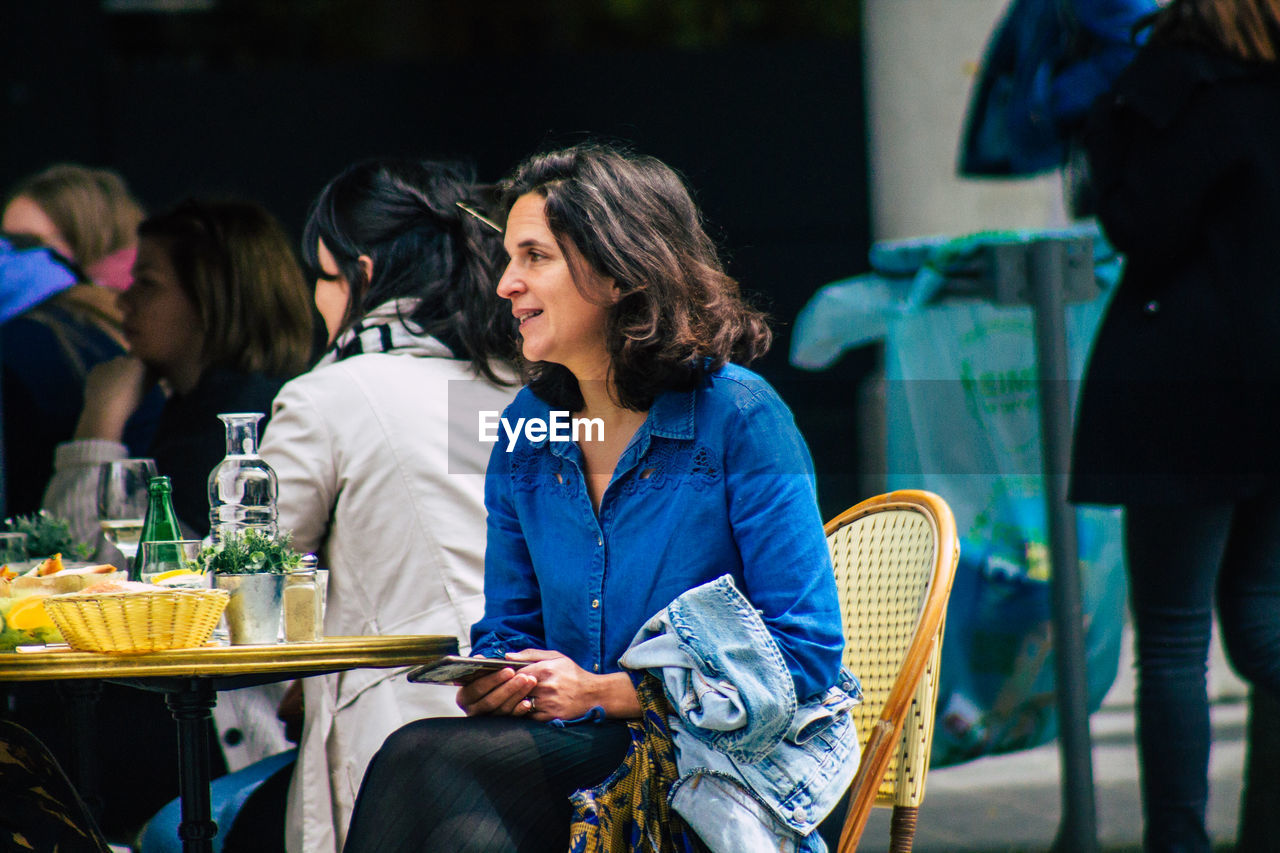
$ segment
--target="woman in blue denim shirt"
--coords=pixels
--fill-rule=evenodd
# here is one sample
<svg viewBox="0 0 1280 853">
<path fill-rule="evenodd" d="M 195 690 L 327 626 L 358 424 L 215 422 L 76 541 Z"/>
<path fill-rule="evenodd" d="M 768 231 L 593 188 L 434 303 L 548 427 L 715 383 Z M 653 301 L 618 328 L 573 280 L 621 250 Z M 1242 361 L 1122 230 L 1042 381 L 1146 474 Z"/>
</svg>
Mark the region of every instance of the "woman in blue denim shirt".
<svg viewBox="0 0 1280 853">
<path fill-rule="evenodd" d="M 631 678 L 618 661 L 645 621 L 686 591 L 728 574 L 762 616 L 802 700 L 823 694 L 839 678 L 843 640 L 835 584 L 815 498 L 812 461 L 788 409 L 764 380 L 739 365 L 762 355 L 771 340 L 763 315 L 747 306 L 721 266 L 683 182 L 662 162 L 596 146 L 581 146 L 532 157 L 504 185 L 506 270 L 497 286 L 519 323 L 527 386 L 497 422 L 486 488 L 488 519 L 484 618 L 472 628 L 473 654 L 529 662 L 472 681 L 457 692 L 468 719 L 419 720 L 392 734 L 368 768 L 345 850 L 566 850 L 572 792 L 603 781 L 621 762 L 630 739 L 623 721 L 641 712 Z M 602 716 L 598 725 L 550 726 L 543 723 Z"/>
</svg>

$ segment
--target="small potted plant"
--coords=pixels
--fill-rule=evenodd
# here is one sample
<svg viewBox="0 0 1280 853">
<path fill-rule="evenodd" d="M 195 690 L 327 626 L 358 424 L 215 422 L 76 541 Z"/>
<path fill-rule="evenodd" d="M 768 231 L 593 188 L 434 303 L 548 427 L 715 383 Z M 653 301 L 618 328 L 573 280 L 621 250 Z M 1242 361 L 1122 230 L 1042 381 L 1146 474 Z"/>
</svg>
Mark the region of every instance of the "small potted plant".
<svg viewBox="0 0 1280 853">
<path fill-rule="evenodd" d="M 85 543 L 75 541 L 69 521 L 52 515 L 42 510 L 38 513 L 8 518 L 0 523 L 0 531 L 25 535 L 25 557 L 14 554 L 10 560 L 7 554 L 4 562 L 13 562 L 37 560 L 61 553 L 65 559 L 84 561 L 89 559 L 93 553 L 92 547 Z"/>
<path fill-rule="evenodd" d="M 201 554 L 207 568 L 213 572 L 215 588 L 227 590 L 230 594 L 225 616 L 232 645 L 272 644 L 278 641 L 281 620 L 282 600 L 286 574 L 297 568 L 302 556 L 291 548 L 291 533 L 285 530 L 273 538 L 250 528 L 239 532 L 225 534 L 219 546 L 205 549 Z"/>
</svg>

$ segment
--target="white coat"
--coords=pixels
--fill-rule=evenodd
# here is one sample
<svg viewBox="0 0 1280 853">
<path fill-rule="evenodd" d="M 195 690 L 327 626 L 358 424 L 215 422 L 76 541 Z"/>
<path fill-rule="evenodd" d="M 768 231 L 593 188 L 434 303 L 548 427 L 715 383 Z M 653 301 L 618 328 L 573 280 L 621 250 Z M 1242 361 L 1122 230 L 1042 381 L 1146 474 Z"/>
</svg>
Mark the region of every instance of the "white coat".
<svg viewBox="0 0 1280 853">
<path fill-rule="evenodd" d="M 484 474 L 491 445 L 478 441 L 478 410 L 501 411 L 514 397 L 516 387 L 501 388 L 480 380 L 435 339 L 411 336 L 393 320 L 393 344 L 386 352 L 369 352 L 386 344 L 385 336 L 361 334 L 365 353 L 322 364 L 282 387 L 260 452 L 279 476 L 279 527 L 292 529 L 297 551 L 315 551 L 329 571 L 325 635 L 442 634 L 455 636 L 466 651 L 470 626 L 483 612 L 483 558 L 485 545 Z M 424 717 L 460 714 L 451 687 L 408 683 L 402 670 L 359 669 L 304 680 L 305 720 L 287 811 L 286 847 L 292 853 L 335 853 L 342 847 L 364 770 L 387 735 L 406 723 Z"/>
</svg>

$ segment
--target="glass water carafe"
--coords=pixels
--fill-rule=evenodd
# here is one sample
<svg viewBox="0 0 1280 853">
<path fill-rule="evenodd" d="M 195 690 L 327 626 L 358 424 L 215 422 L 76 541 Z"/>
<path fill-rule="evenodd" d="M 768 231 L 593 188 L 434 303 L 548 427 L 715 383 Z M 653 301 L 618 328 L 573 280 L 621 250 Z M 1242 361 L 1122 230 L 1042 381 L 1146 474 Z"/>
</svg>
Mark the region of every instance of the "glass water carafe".
<svg viewBox="0 0 1280 853">
<path fill-rule="evenodd" d="M 220 545 L 227 533 L 238 533 L 250 528 L 274 538 L 277 531 L 277 475 L 258 453 L 258 425 L 263 413 L 227 413 L 217 415 L 224 422 L 226 430 L 226 457 L 209 473 L 208 492 L 210 511 L 210 538 L 214 546 Z"/>
</svg>

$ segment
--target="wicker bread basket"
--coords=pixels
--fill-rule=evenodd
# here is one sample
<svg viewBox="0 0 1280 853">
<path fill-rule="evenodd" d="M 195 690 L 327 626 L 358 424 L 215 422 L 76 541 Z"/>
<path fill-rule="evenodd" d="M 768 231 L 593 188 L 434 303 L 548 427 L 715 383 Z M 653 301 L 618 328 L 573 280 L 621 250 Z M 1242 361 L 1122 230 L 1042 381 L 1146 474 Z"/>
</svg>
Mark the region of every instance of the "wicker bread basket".
<svg viewBox="0 0 1280 853">
<path fill-rule="evenodd" d="M 74 593 L 47 597 L 44 608 L 71 647 L 78 650 L 113 653 L 138 653 L 197 647 L 208 641 L 229 599 L 229 593 L 223 590 L 203 589 L 174 589 L 151 592 L 120 592 L 96 594 Z"/>
</svg>

